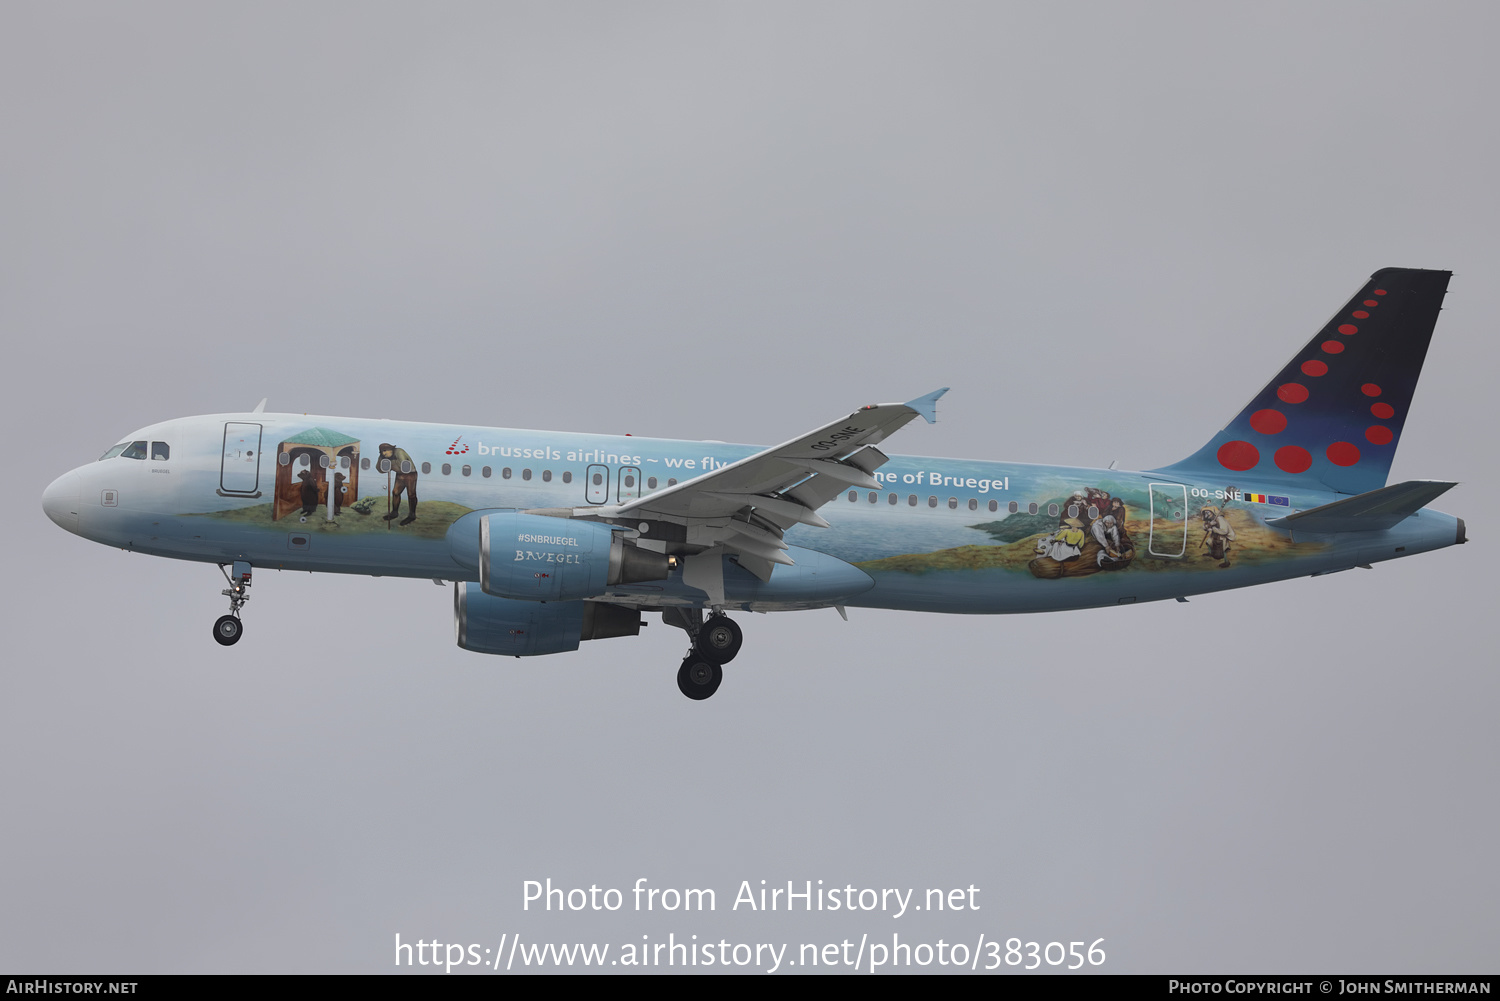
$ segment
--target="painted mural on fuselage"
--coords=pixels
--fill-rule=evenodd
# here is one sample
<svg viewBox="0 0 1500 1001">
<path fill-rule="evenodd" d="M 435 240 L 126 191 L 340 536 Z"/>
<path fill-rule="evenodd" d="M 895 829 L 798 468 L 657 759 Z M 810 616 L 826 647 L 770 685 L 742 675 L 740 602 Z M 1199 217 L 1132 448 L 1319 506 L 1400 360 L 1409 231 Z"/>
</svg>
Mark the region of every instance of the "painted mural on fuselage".
<svg viewBox="0 0 1500 1001">
<path fill-rule="evenodd" d="M 169 443 L 171 458 L 163 462 L 114 458 L 120 482 L 109 487 L 118 510 L 119 545 L 140 551 L 197 560 L 246 560 L 259 567 L 473 580 L 452 554 L 454 525 L 471 511 L 576 507 L 621 503 L 757 453 L 759 446 L 633 437 L 475 428 L 301 415 L 242 414 L 182 419 L 142 430 L 135 436 Z M 1329 494 L 1260 493 L 1255 483 L 1194 483 L 1147 473 L 893 455 L 875 474 L 883 490 L 849 490 L 821 508 L 832 528 L 793 528 L 785 540 L 859 566 L 876 584 L 848 604 L 969 612 L 1024 611 L 1098 606 L 1234 587 L 1352 565 L 1325 537 L 1297 538 L 1265 521 L 1330 500 Z M 652 588 L 626 586 L 613 592 L 621 599 L 652 605 Z"/>
</svg>

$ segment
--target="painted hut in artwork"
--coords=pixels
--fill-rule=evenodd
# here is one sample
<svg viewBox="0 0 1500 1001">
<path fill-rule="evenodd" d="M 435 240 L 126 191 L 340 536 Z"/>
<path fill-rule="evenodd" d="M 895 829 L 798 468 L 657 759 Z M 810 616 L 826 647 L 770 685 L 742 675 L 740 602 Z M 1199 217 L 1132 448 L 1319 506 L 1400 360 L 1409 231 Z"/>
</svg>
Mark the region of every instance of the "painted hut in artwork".
<svg viewBox="0 0 1500 1001">
<path fill-rule="evenodd" d="M 278 445 L 273 521 L 292 514 L 310 518 L 320 505 L 325 507 L 322 517 L 328 517 L 326 508 L 330 501 L 330 479 L 334 485 L 331 497 L 334 517 L 345 506 L 358 499 L 359 440 L 326 428 L 315 427 L 290 436 Z"/>
</svg>

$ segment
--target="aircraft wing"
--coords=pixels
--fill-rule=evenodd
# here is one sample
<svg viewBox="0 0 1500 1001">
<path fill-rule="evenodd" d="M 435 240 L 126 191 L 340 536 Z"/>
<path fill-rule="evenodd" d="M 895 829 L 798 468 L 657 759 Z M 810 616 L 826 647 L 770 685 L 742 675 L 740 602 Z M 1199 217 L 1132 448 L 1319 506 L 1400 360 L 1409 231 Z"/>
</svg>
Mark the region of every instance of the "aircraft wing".
<svg viewBox="0 0 1500 1001">
<path fill-rule="evenodd" d="M 889 458 L 875 446 L 916 417 L 936 422 L 936 401 L 947 391 L 946 387 L 909 402 L 867 406 L 833 422 L 777 446 L 622 505 L 590 510 L 589 514 L 611 518 L 657 519 L 687 526 L 687 543 L 712 547 L 723 546 L 723 552 L 737 554 L 742 565 L 766 579 L 774 562 L 791 565 L 781 533 L 798 524 L 825 527 L 829 524 L 815 510 L 848 488 L 879 490 L 884 488 L 871 474 Z"/>
</svg>

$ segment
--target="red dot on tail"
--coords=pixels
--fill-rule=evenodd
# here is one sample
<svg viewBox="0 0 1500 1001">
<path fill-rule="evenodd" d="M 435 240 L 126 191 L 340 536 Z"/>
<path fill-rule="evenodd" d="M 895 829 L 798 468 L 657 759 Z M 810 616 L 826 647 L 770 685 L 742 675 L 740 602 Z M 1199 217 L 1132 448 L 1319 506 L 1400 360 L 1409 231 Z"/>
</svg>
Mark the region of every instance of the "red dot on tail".
<svg viewBox="0 0 1500 1001">
<path fill-rule="evenodd" d="M 1358 327 L 1352 324 L 1342 324 L 1337 329 L 1338 333 L 1348 336 L 1358 333 Z"/>
<path fill-rule="evenodd" d="M 1372 383 L 1362 385 L 1361 390 L 1365 395 L 1373 397 L 1381 395 L 1381 387 Z"/>
<path fill-rule="evenodd" d="M 1284 430 L 1287 425 L 1287 418 L 1278 411 L 1271 409 L 1263 409 L 1254 413 L 1250 418 L 1251 427 L 1260 434 L 1273 435 L 1279 433 Z"/>
<path fill-rule="evenodd" d="M 1393 434 L 1390 428 L 1382 425 L 1373 425 L 1368 428 L 1365 434 L 1366 437 L 1371 443 L 1379 445 L 1389 444 L 1393 438 Z"/>
<path fill-rule="evenodd" d="M 1373 294 L 1378 296 L 1387 294 L 1386 290 L 1382 289 L 1373 289 Z"/>
<path fill-rule="evenodd" d="M 1370 409 L 1373 415 L 1380 419 L 1389 419 L 1394 416 L 1394 408 L 1388 404 L 1382 402 L 1374 404 Z"/>
<path fill-rule="evenodd" d="M 1308 390 L 1299 383 L 1288 383 L 1278 387 L 1277 396 L 1284 402 L 1294 404 L 1304 402 L 1309 396 Z"/>
<path fill-rule="evenodd" d="M 1364 319 L 1368 318 L 1370 314 L 1364 310 L 1357 310 L 1352 313 L 1353 318 Z"/>
<path fill-rule="evenodd" d="M 1324 352 L 1331 354 L 1336 354 L 1344 351 L 1344 346 L 1342 342 L 1330 340 L 1322 343 L 1321 348 Z"/>
<path fill-rule="evenodd" d="M 1230 441 L 1220 447 L 1217 453 L 1218 460 L 1225 468 L 1235 471 L 1247 471 L 1258 464 L 1260 458 L 1258 450 L 1250 442 L 1240 441 Z"/>
<path fill-rule="evenodd" d="M 1324 363 L 1317 360 L 1311 360 L 1304 362 L 1301 366 L 1301 371 L 1306 375 L 1313 377 L 1319 377 L 1327 373 L 1329 367 Z"/>
<path fill-rule="evenodd" d="M 1363 305 L 1370 307 L 1374 307 L 1379 305 L 1378 300 L 1364 300 Z"/>
<path fill-rule="evenodd" d="M 1360 459 L 1360 451 L 1353 443 L 1339 441 L 1329 445 L 1326 451 L 1326 455 L 1331 462 L 1339 466 L 1350 466 L 1356 464 Z"/>
<path fill-rule="evenodd" d="M 1276 451 L 1274 458 L 1276 465 L 1285 472 L 1292 473 L 1300 473 L 1308 469 L 1311 464 L 1311 455 L 1307 450 L 1299 446 L 1286 446 Z"/>
</svg>

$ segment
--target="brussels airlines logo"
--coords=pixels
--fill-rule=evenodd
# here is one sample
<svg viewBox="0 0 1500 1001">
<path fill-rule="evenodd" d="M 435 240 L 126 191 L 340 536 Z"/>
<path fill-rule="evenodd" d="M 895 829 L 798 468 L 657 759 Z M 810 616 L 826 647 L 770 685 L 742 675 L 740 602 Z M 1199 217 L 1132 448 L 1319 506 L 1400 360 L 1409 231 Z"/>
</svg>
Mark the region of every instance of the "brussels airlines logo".
<svg viewBox="0 0 1500 1001">
<path fill-rule="evenodd" d="M 462 443 L 462 436 L 459 436 L 446 450 L 446 455 L 461 455 L 469 452 L 470 446 L 466 443 Z"/>
</svg>

